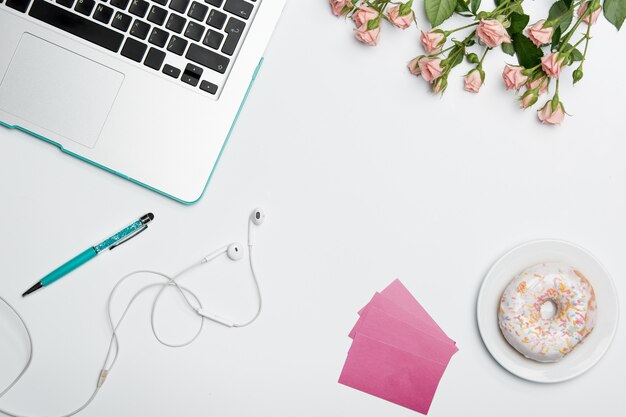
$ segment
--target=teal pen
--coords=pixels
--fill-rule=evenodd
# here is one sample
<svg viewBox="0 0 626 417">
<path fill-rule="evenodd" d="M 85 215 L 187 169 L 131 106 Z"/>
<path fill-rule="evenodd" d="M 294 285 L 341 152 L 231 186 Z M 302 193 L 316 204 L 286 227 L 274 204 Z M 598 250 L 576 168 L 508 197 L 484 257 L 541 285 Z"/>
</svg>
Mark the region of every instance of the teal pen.
<svg viewBox="0 0 626 417">
<path fill-rule="evenodd" d="M 147 229 L 148 225 L 154 218 L 153 213 L 148 213 L 120 231 L 102 242 L 86 250 L 53 271 L 47 275 L 25 292 L 22 296 L 24 297 L 42 288 L 51 284 L 66 275 L 95 257 L 102 252 L 106 250 L 112 250 L 136 236 L 140 233 Z"/>
</svg>

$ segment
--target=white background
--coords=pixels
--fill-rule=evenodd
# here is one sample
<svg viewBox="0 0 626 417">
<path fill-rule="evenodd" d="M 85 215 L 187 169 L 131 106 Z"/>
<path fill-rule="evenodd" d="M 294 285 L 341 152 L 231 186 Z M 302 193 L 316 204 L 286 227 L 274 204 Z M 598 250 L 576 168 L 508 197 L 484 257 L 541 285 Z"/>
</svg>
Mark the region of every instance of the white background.
<svg viewBox="0 0 626 417">
<path fill-rule="evenodd" d="M 194 206 L 186 207 L 65 155 L 45 143 L 15 131 L 0 129 L 0 290 L 28 320 L 35 340 L 35 358 L 30 372 L 13 391 L 0 400 L 0 406 L 27 415 L 58 415 L 81 405 L 94 387 L 109 335 L 104 311 L 107 294 L 120 276 L 137 268 L 152 268 L 172 273 L 227 242 L 246 239 L 247 215 L 257 205 L 265 208 L 269 217 L 258 233 L 257 266 L 267 307 L 252 328 L 231 330 L 208 324 L 196 344 L 176 351 L 157 344 L 149 330 L 149 297 L 140 298 L 121 330 L 121 359 L 85 416 L 411 416 L 415 413 L 336 383 L 350 344 L 347 334 L 357 317 L 356 311 L 396 277 L 400 278 L 460 347 L 444 376 L 431 409 L 431 416 L 526 416 L 531 413 L 574 416 L 624 414 L 623 377 L 626 367 L 626 333 L 622 322 L 612 348 L 598 365 L 576 380 L 551 386 L 528 383 L 508 373 L 492 360 L 482 344 L 475 323 L 476 294 L 486 270 L 501 254 L 522 241 L 549 237 L 574 241 L 593 252 L 614 276 L 621 301 L 626 300 L 624 252 L 626 172 L 622 97 L 626 96 L 622 52 L 626 38 L 602 19 L 595 29 L 583 80 L 575 89 L 564 88 L 561 95 L 570 116 L 560 129 L 538 125 L 534 111 L 518 111 L 513 94 L 504 90 L 500 76 L 504 55 L 495 51 L 486 58 L 487 81 L 479 95 L 461 92 L 463 67 L 451 76 L 449 91 L 441 99 L 430 94 L 424 81 L 409 75 L 404 64 L 420 52 L 415 28 L 402 32 L 385 25 L 378 48 L 366 48 L 352 39 L 352 23 L 333 18 L 325 1 L 290 1 L 266 54 L 266 61 L 204 198 Z M 241 320 L 254 311 L 254 297 L 246 263 L 231 264 L 224 257 L 184 280 L 215 311 Z M 118 250 L 99 257 L 69 276 L 26 300 L 18 296 L 30 285 L 71 256 L 149 210 L 157 217 L 145 234 Z M 0 386 L 6 385 L 25 359 L 25 340 L 13 318 L 0 306 Z M 177 341 L 193 332 L 196 320 L 171 296 L 159 311 L 159 325 L 165 337 Z M 562 84 L 569 84 L 569 69 Z"/>
</svg>

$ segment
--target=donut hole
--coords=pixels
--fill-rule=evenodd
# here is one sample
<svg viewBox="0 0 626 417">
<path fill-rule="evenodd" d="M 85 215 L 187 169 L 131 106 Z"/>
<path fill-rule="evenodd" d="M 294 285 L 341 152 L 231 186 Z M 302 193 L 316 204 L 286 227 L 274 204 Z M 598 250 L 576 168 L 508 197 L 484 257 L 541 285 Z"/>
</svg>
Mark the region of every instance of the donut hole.
<svg viewBox="0 0 626 417">
<path fill-rule="evenodd" d="M 548 320 L 554 318 L 557 313 L 558 309 L 558 308 L 557 304 L 553 301 L 552 300 L 548 300 L 542 304 L 540 310 L 541 315 L 543 319 Z"/>
</svg>

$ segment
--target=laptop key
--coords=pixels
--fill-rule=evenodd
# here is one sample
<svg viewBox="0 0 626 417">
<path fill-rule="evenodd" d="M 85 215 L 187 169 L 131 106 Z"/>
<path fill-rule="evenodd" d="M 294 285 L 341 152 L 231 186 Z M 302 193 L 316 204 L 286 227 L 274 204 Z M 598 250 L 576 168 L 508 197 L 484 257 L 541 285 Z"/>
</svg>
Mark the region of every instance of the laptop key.
<svg viewBox="0 0 626 417">
<path fill-rule="evenodd" d="M 216 7 L 221 7 L 223 0 L 206 0 L 204 1 Z"/>
<path fill-rule="evenodd" d="M 223 74 L 226 70 L 230 61 L 230 59 L 208 49 L 199 46 L 195 44 L 191 44 L 187 53 L 186 58 L 203 66 Z"/>
<path fill-rule="evenodd" d="M 203 80 L 200 84 L 200 89 L 209 93 L 213 95 L 216 94 L 217 90 L 218 90 L 218 86 L 209 82 L 205 80 Z"/>
<path fill-rule="evenodd" d="M 6 6 L 21 12 L 23 13 L 27 11 L 29 5 L 31 0 L 7 0 L 6 5 Z"/>
<path fill-rule="evenodd" d="M 157 6 L 152 6 L 152 7 L 149 14 L 147 20 L 158 25 L 163 25 L 166 19 L 168 11 L 164 9 Z"/>
<path fill-rule="evenodd" d="M 74 0 L 56 0 L 57 3 L 69 8 L 73 7 L 74 3 Z"/>
<path fill-rule="evenodd" d="M 141 62 L 147 48 L 147 45 L 132 38 L 127 38 L 125 43 L 121 51 L 122 55 L 137 62 Z"/>
<path fill-rule="evenodd" d="M 207 20 L 207 24 L 217 29 L 222 29 L 226 21 L 227 17 L 227 15 L 214 9 L 211 11 Z"/>
<path fill-rule="evenodd" d="M 107 24 L 109 23 L 113 15 L 114 11 L 113 9 L 105 5 L 99 4 L 96 8 L 96 9 L 93 16 L 94 19 L 104 23 Z"/>
<path fill-rule="evenodd" d="M 113 6 L 124 10 L 127 7 L 130 0 L 111 0 L 110 3 Z"/>
<path fill-rule="evenodd" d="M 183 30 L 184 26 L 186 23 L 186 19 L 180 16 L 173 13 L 171 13 L 169 18 L 166 24 L 166 28 L 176 33 L 180 34 Z"/>
<path fill-rule="evenodd" d="M 193 21 L 190 21 L 185 32 L 184 36 L 189 38 L 195 41 L 200 41 L 204 32 L 205 28 L 201 25 Z"/>
<path fill-rule="evenodd" d="M 180 69 L 174 67 L 168 64 L 166 64 L 163 69 L 163 73 L 174 78 L 178 78 L 178 77 L 180 74 Z"/>
<path fill-rule="evenodd" d="M 124 32 L 126 32 L 130 26 L 132 22 L 132 17 L 121 12 L 117 12 L 114 18 L 113 19 L 112 26 L 115 28 Z"/>
<path fill-rule="evenodd" d="M 149 7 L 149 3 L 147 1 L 143 0 L 133 0 L 129 8 L 129 13 L 142 18 L 146 15 L 147 12 Z"/>
<path fill-rule="evenodd" d="M 131 29 L 130 34 L 143 40 L 146 38 L 150 30 L 150 25 L 142 21 L 135 19 Z"/>
<path fill-rule="evenodd" d="M 154 48 L 150 48 L 143 64 L 149 67 L 158 71 L 161 67 L 166 56 L 166 53 L 158 49 Z"/>
<path fill-rule="evenodd" d="M 249 18 L 253 10 L 254 6 L 244 0 L 226 0 L 226 2 L 223 9 L 229 12 L 246 20 Z"/>
<path fill-rule="evenodd" d="M 188 16 L 199 21 L 203 21 L 206 16 L 208 12 L 209 7 L 205 5 L 194 1 L 191 5 L 190 10 L 189 8 Z"/>
<path fill-rule="evenodd" d="M 244 22 L 234 18 L 230 18 L 226 26 L 225 31 L 227 33 L 227 37 L 222 48 L 222 52 L 230 56 L 233 54 L 242 35 L 245 27 L 245 23 Z"/>
<path fill-rule="evenodd" d="M 219 49 L 219 48 L 224 37 L 224 35 L 223 34 L 213 30 L 208 30 L 203 42 L 205 45 L 216 50 Z"/>
<path fill-rule="evenodd" d="M 95 0 L 78 0 L 74 9 L 75 10 L 80 13 L 85 15 L 88 16 L 90 15 L 95 6 Z"/>
<path fill-rule="evenodd" d="M 149 38 L 150 43 L 160 47 L 164 47 L 166 43 L 169 36 L 168 32 L 164 30 L 158 28 L 154 28 Z"/>
<path fill-rule="evenodd" d="M 201 75 L 203 74 L 203 69 L 197 66 L 192 64 L 188 64 L 185 69 L 181 78 L 182 81 L 195 87 L 198 83 Z"/>
<path fill-rule="evenodd" d="M 164 6 L 166 5 L 168 0 L 151 0 L 156 3 Z"/>
<path fill-rule="evenodd" d="M 169 51 L 178 55 L 182 55 L 187 47 L 188 41 L 179 37 L 172 35 L 168 44 L 167 49 Z"/>
<path fill-rule="evenodd" d="M 169 8 L 178 12 L 182 14 L 184 14 L 190 2 L 190 0 L 171 0 L 169 7 Z"/>
<path fill-rule="evenodd" d="M 57 6 L 44 0 L 34 0 L 33 4 L 30 9 L 29 15 L 34 18 L 90 42 L 114 52 L 118 52 L 124 39 L 124 35 L 100 24 L 89 20 L 71 12 L 71 11 Z"/>
</svg>

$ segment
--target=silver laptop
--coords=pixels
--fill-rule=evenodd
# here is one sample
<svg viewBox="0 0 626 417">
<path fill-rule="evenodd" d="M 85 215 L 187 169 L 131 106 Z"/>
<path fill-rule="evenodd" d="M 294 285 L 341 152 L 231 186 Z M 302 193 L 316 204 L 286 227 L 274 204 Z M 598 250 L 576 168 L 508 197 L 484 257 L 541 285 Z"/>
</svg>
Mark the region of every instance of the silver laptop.
<svg viewBox="0 0 626 417">
<path fill-rule="evenodd" d="M 234 122 L 261 65 L 263 53 L 286 0 L 0 0 L 0 125 L 22 130 L 59 147 L 64 152 L 184 203 L 193 203 L 200 198 L 216 165 Z"/>
</svg>

